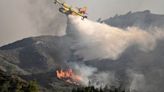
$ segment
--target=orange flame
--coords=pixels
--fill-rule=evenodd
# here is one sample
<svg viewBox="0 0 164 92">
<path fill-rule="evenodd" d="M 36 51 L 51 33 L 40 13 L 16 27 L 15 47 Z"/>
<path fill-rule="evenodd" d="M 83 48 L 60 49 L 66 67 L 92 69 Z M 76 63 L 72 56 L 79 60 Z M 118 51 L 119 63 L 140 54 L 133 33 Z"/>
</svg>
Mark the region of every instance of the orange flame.
<svg viewBox="0 0 164 92">
<path fill-rule="evenodd" d="M 72 70 L 73 69 L 69 69 L 67 70 L 57 70 L 56 72 L 57 78 L 61 79 L 66 80 L 66 82 L 72 83 L 75 84 L 79 83 L 82 79 L 80 76 L 75 74 Z"/>
</svg>

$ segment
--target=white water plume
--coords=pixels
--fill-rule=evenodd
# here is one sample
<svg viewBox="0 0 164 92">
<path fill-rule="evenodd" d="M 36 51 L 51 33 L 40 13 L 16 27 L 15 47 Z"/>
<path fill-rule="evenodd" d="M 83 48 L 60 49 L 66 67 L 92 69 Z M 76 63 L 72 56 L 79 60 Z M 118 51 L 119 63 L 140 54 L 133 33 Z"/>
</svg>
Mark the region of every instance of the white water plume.
<svg viewBox="0 0 164 92">
<path fill-rule="evenodd" d="M 119 57 L 128 47 L 135 46 L 140 50 L 143 51 L 150 51 L 154 49 L 156 45 L 156 41 L 163 38 L 164 36 L 164 32 L 161 31 L 157 29 L 157 30 L 148 31 L 139 29 L 139 28 L 134 27 L 130 27 L 125 30 L 114 27 L 101 23 L 94 22 L 86 19 L 82 20 L 81 19 L 80 17 L 74 16 L 69 16 L 67 28 L 67 35 L 68 35 L 73 38 L 75 43 L 72 45 L 72 49 L 76 51 L 75 52 L 74 54 L 81 57 L 85 60 L 102 59 L 110 59 L 115 60 L 119 58 Z"/>
</svg>

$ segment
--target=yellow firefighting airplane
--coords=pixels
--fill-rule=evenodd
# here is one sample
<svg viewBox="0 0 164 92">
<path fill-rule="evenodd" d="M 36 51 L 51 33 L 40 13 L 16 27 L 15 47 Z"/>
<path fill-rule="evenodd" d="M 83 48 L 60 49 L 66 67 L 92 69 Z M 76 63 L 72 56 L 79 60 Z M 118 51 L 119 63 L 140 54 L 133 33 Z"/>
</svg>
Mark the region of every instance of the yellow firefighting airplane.
<svg viewBox="0 0 164 92">
<path fill-rule="evenodd" d="M 66 15 L 70 15 L 81 16 L 83 21 L 84 18 L 87 18 L 86 13 L 87 15 L 86 10 L 87 12 L 87 7 L 79 8 L 75 9 L 70 6 L 64 2 L 58 0 L 54 0 L 56 1 L 53 3 L 58 4 L 61 6 L 59 9 L 60 12 L 66 14 Z"/>
</svg>

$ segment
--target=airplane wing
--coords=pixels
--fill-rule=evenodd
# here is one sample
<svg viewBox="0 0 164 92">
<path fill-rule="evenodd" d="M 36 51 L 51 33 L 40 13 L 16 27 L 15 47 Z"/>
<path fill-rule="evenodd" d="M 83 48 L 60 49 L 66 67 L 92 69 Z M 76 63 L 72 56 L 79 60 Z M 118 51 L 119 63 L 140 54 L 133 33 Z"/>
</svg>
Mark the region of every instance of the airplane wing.
<svg viewBox="0 0 164 92">
<path fill-rule="evenodd" d="M 55 0 L 54 3 L 57 4 L 58 4 L 64 7 L 65 8 L 70 9 L 73 13 L 77 15 L 82 16 L 81 14 L 76 11 L 77 10 L 70 8 L 72 7 L 63 2 L 58 0 Z"/>
<path fill-rule="evenodd" d="M 76 14 L 76 15 L 83 16 L 83 14 L 79 13 L 75 10 L 72 9 L 72 12 Z"/>
<path fill-rule="evenodd" d="M 64 7 L 64 8 L 71 9 L 71 6 L 70 6 L 64 2 L 59 0 L 55 0 L 54 3 L 57 4 L 58 4 Z"/>
<path fill-rule="evenodd" d="M 74 10 L 71 11 L 77 15 L 82 17 L 82 19 L 87 18 L 87 16 L 78 12 Z"/>
</svg>

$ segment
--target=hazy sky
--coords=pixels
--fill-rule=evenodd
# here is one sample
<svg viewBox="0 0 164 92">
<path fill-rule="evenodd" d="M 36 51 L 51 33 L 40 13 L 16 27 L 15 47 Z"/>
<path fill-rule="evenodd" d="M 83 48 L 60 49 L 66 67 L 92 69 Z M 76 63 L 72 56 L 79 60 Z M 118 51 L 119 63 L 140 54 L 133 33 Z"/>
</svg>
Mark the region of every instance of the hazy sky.
<svg viewBox="0 0 164 92">
<path fill-rule="evenodd" d="M 100 17 L 103 18 L 107 18 L 115 15 L 116 14 L 124 14 L 128 12 L 129 11 L 137 11 L 144 10 L 148 9 L 152 11 L 153 13 L 164 14 L 164 0 L 64 0 L 75 7 L 78 6 L 87 6 L 88 8 L 88 14 L 90 15 L 88 15 L 90 19 L 94 19 L 95 20 Z"/>
<path fill-rule="evenodd" d="M 63 29 L 59 26 L 61 26 L 64 28 L 62 24 L 63 24 L 63 17 L 64 15 L 58 12 L 58 10 L 53 3 L 53 0 L 0 0 L 0 46 L 19 40 L 23 38 L 34 36 L 43 35 L 53 34 L 52 35 L 58 34 L 58 31 L 62 32 L 61 31 L 60 29 Z M 65 24 L 65 21 L 64 22 Z"/>
</svg>

